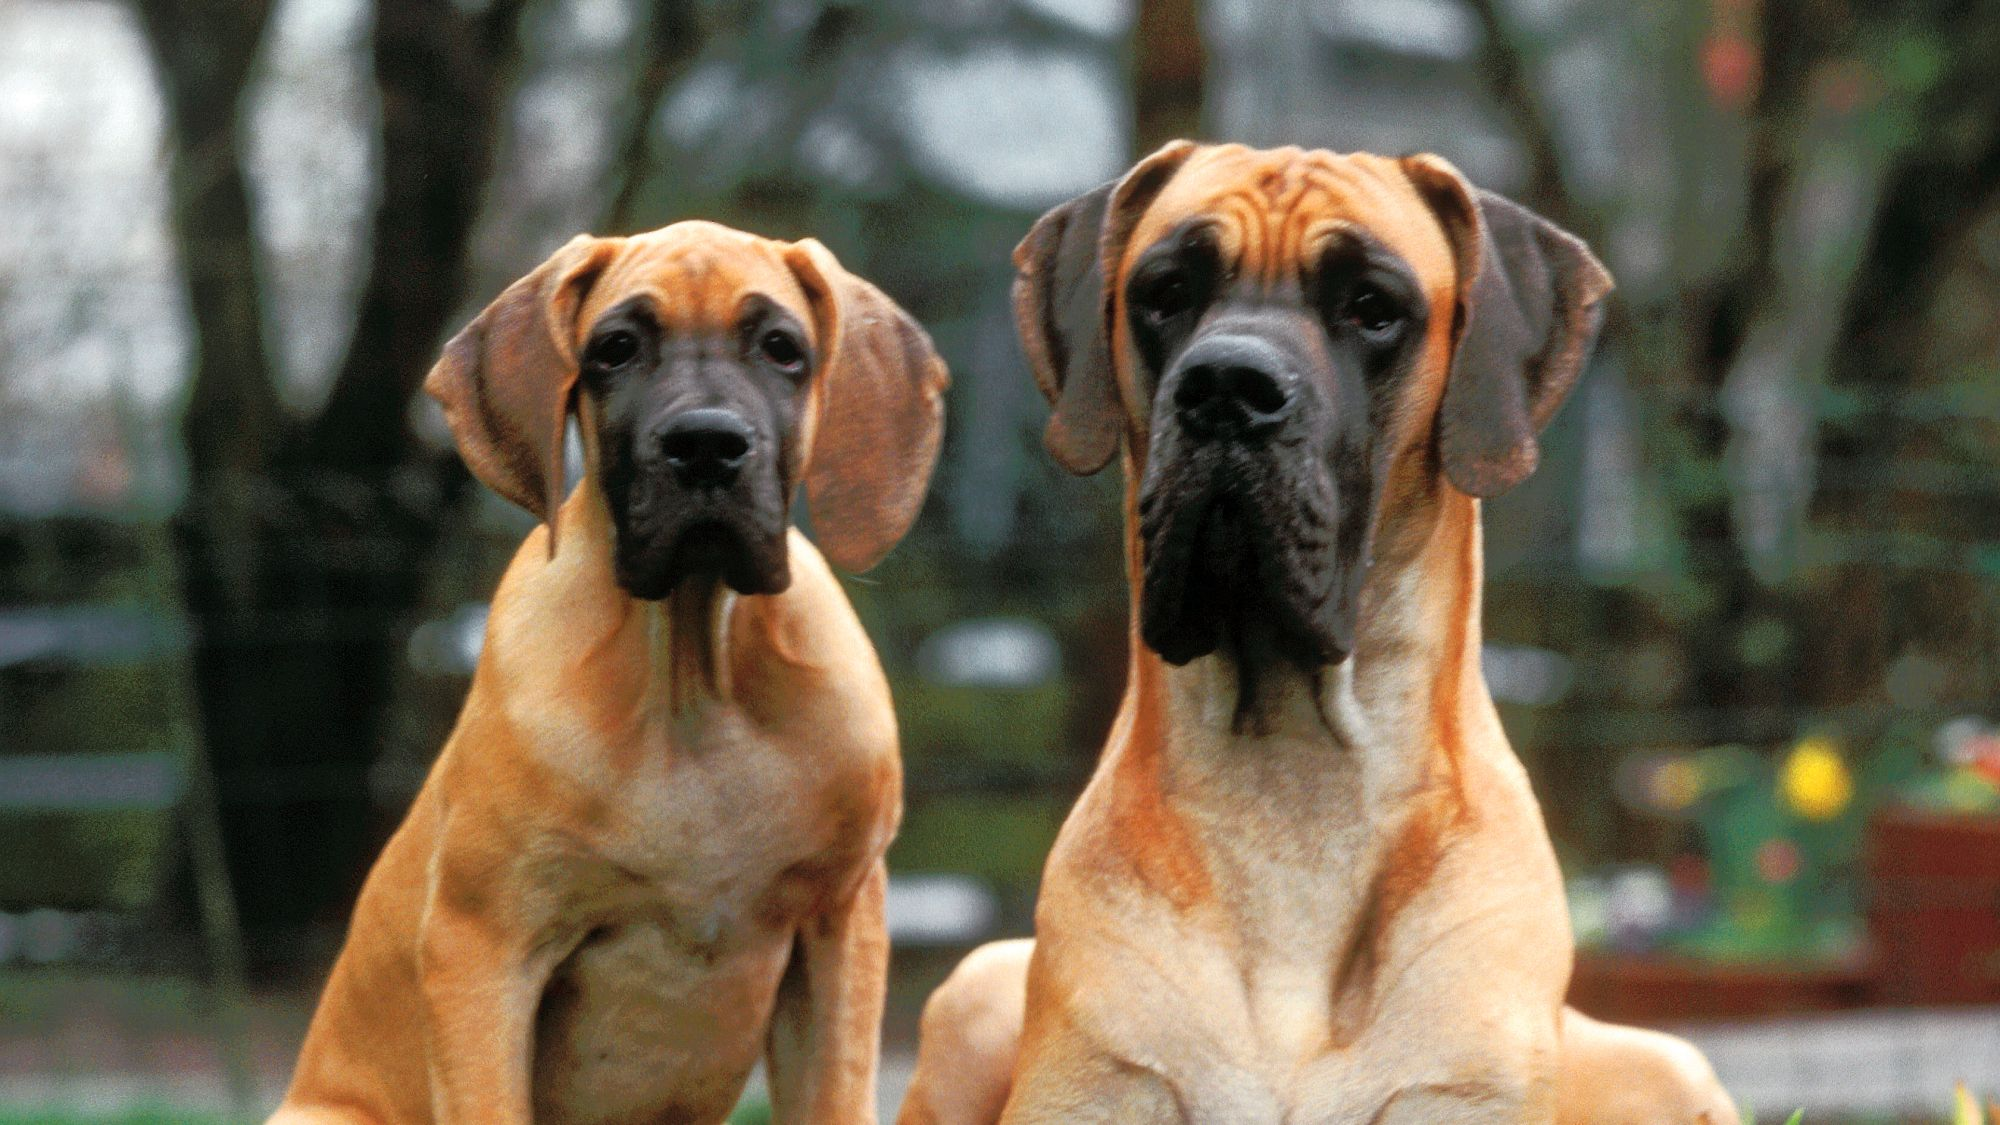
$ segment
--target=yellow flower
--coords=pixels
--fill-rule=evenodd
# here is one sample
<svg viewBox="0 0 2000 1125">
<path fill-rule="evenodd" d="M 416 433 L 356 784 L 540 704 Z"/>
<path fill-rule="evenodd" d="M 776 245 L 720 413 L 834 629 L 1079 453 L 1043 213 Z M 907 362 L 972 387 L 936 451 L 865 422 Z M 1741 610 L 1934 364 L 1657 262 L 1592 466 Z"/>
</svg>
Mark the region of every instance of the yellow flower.
<svg viewBox="0 0 2000 1125">
<path fill-rule="evenodd" d="M 1787 804 L 1800 817 L 1813 821 L 1827 821 L 1840 814 L 1852 800 L 1854 788 L 1853 779 L 1835 744 L 1828 738 L 1812 737 L 1801 741 L 1786 758 L 1780 771 L 1779 786 Z"/>
<path fill-rule="evenodd" d="M 1954 1106 L 1953 1125 L 1985 1125 L 1985 1114 L 1982 1113 L 1967 1087 L 1962 1083 L 1958 1083 L 1954 1091 Z"/>
</svg>

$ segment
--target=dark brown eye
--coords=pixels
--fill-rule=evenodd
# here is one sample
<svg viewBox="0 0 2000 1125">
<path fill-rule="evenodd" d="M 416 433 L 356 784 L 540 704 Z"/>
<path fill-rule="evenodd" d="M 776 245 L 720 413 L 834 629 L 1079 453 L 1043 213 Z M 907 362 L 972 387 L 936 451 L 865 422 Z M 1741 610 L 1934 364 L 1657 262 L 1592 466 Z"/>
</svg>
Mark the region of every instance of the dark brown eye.
<svg viewBox="0 0 2000 1125">
<path fill-rule="evenodd" d="M 805 356 L 802 346 L 790 333 L 776 329 L 765 332 L 759 339 L 758 348 L 765 359 L 787 373 L 795 373 L 804 368 Z"/>
<path fill-rule="evenodd" d="M 1402 319 L 1401 311 L 1392 298 L 1373 285 L 1361 285 L 1350 297 L 1345 309 L 1345 318 L 1366 333 L 1380 335 L 1392 330 Z"/>
<path fill-rule="evenodd" d="M 627 330 L 613 330 L 602 335 L 593 341 L 587 350 L 585 358 L 587 363 L 600 368 L 613 369 L 626 365 L 638 356 L 640 348 L 637 334 Z"/>
<path fill-rule="evenodd" d="M 1141 295 L 1141 303 L 1146 313 L 1158 320 L 1169 319 L 1190 309 L 1194 302 L 1194 291 L 1192 283 L 1184 271 L 1176 269 L 1161 274 L 1145 285 Z"/>
</svg>

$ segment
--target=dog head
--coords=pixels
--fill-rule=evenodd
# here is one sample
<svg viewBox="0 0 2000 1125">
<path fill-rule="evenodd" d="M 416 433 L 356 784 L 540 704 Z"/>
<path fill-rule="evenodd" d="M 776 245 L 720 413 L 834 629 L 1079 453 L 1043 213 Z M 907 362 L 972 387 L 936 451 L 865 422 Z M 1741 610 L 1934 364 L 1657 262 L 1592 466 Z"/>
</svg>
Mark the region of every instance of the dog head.
<svg viewBox="0 0 2000 1125">
<path fill-rule="evenodd" d="M 637 598 L 663 598 L 691 577 L 718 578 L 742 594 L 776 593 L 790 585 L 786 532 L 795 486 L 804 483 L 820 548 L 843 569 L 866 570 L 903 536 L 918 512 L 940 444 L 946 370 L 922 328 L 874 286 L 847 273 L 818 242 L 780 243 L 703 222 L 685 222 L 626 239 L 579 236 L 507 290 L 448 344 L 424 386 L 441 403 L 464 459 L 480 480 L 549 524 L 553 552 L 558 508 L 564 496 L 563 441 L 569 415 L 578 413 L 615 529 L 614 572 L 620 586 Z"/>
<path fill-rule="evenodd" d="M 1428 489 L 1441 477 L 1472 497 L 1498 495 L 1534 470 L 1538 434 L 1581 371 L 1612 280 L 1582 242 L 1513 202 L 1473 188 L 1443 159 L 1173 143 L 1143 160 L 1122 178 L 1049 211 L 1016 249 L 1015 313 L 1030 365 L 1054 408 L 1045 443 L 1059 462 L 1077 473 L 1097 472 L 1123 445 L 1138 479 L 1142 640 L 1174 665 L 1214 652 L 1252 624 L 1286 657 L 1308 667 L 1341 661 L 1353 648 L 1360 597 L 1378 532 L 1411 476 Z"/>
</svg>

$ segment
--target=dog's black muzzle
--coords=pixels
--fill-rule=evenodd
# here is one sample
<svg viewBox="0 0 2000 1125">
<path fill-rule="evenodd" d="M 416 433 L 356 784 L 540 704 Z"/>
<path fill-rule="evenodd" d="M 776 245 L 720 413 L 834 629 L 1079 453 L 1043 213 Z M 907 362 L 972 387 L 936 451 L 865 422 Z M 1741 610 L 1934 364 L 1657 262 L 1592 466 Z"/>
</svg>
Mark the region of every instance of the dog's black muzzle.
<svg viewBox="0 0 2000 1125">
<path fill-rule="evenodd" d="M 775 440 L 735 406 L 705 406 L 663 413 L 632 433 L 626 467 L 606 481 L 618 527 L 615 569 L 619 585 L 638 598 L 664 598 L 690 578 L 716 578 L 741 594 L 779 593 L 790 585 L 785 537 L 786 507 Z"/>
<path fill-rule="evenodd" d="M 1334 471 L 1343 425 L 1325 390 L 1332 383 L 1301 331 L 1280 319 L 1276 324 L 1220 325 L 1191 342 L 1167 369 L 1158 390 L 1148 459 L 1139 496 L 1143 562 L 1141 632 L 1143 641 L 1171 664 L 1183 664 L 1224 647 L 1262 646 L 1306 667 L 1338 662 L 1352 646 L 1351 569 L 1341 532 L 1350 508 L 1366 503 L 1366 486 Z"/>
</svg>

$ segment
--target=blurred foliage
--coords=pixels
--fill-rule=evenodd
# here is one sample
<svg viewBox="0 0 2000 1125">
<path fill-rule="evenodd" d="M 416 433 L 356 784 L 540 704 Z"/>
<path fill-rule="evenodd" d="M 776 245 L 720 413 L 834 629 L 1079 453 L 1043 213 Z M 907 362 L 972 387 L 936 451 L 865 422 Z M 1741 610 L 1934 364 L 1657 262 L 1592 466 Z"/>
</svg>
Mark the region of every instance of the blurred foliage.
<svg viewBox="0 0 2000 1125">
<path fill-rule="evenodd" d="M 352 229 L 353 289 L 309 335 L 331 340 L 324 402 L 278 377 L 300 327 L 268 315 L 327 250 L 274 265 L 245 193 L 309 193 L 259 178 L 252 111 L 298 73 L 253 67 L 273 5 L 176 21 L 164 0 L 142 20 L 170 117 L 177 231 L 195 348 L 184 428 L 191 490 L 171 544 L 151 528 L 91 536 L 66 516 L 0 534 L 0 588 L 23 601 L 131 601 L 175 568 L 199 636 L 199 711 L 217 751 L 235 850 L 255 921 L 331 920 L 447 730 L 462 683 L 403 667 L 411 627 L 482 599 L 523 525 L 477 491 L 400 404 L 447 330 L 580 225 L 612 234 L 700 215 L 777 237 L 816 236 L 928 326 L 955 371 L 944 459 L 915 532 L 875 573 L 845 581 L 890 674 L 905 734 L 911 809 L 899 864 L 969 863 L 1009 887 L 1032 884 L 1038 865 L 1025 846 L 1073 797 L 1116 706 L 1127 632 L 1117 473 L 1068 478 L 1037 447 L 1043 412 L 1012 338 L 1006 260 L 1048 198 L 979 183 L 912 124 L 911 75 L 1060 61 L 1104 79 L 1118 132 L 1099 146 L 1110 170 L 1170 132 L 1389 150 L 1432 147 L 1591 239 L 1621 278 L 1597 365 L 1545 437 L 1541 473 L 1488 507 L 1488 636 L 1561 654 L 1575 673 L 1562 700 L 1502 707 L 1567 857 L 1670 856 L 1690 830 L 1637 821 L 1605 796 L 1626 753 L 1734 743 L 1767 757 L 1814 729 L 1869 748 L 1888 726 L 2000 706 L 2000 453 L 2000 299 L 2000 63 L 1994 3 L 1582 5 L 1547 11 L 1500 0 L 1464 0 L 1404 22 L 1363 1 L 1320 8 L 1149 0 L 1134 6 L 621 0 L 592 13 L 550 0 L 395 6 L 395 20 L 362 18 L 324 60 L 354 69 L 348 119 L 385 189 Z M 151 671 L 0 674 L 0 749 L 141 743 Z M 965 618 L 1006 615 L 1047 626 L 1062 652 L 1057 680 L 1025 690 L 932 684 L 915 664 L 923 639 Z M 1081 112 L 1009 135 L 1003 82 L 944 130 L 1031 166 L 1037 146 L 1080 129 Z M 1011 836 L 997 847 L 941 829 L 944 810 Z M 231 174 L 202 180 L 192 145 Z M 369 100 L 423 112 L 374 116 Z"/>
<path fill-rule="evenodd" d="M 166 539 L 156 525 L 87 517 L 56 517 L 43 521 L 0 521 L 0 606 L 80 605 L 115 617 L 131 631 L 112 651 L 81 659 L 57 651 L 38 659 L 0 665 L 0 755 L 184 754 L 189 718 L 183 652 L 175 642 L 180 608 L 169 587 Z M 174 808 L 69 811 L 0 810 L 0 854 L 21 859 L 0 869 L 0 905 L 137 910 L 153 904 L 170 869 Z M 26 636 L 36 626 L 16 625 Z"/>
<path fill-rule="evenodd" d="M 46 813 L 0 812 L 0 853 L 16 859 L 0 868 L 0 904 L 71 909 L 141 910 L 154 905 L 167 872 L 173 809 Z"/>
<path fill-rule="evenodd" d="M 963 872 L 1006 888 L 1031 890 L 1067 809 L 1044 793 L 1013 794 L 965 793 L 913 798 L 889 856 L 894 871 Z"/>
</svg>

